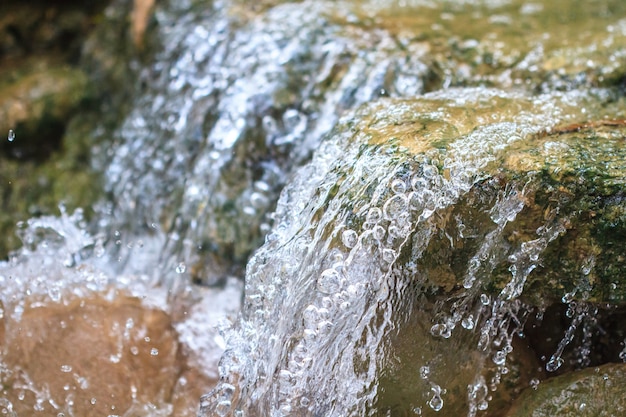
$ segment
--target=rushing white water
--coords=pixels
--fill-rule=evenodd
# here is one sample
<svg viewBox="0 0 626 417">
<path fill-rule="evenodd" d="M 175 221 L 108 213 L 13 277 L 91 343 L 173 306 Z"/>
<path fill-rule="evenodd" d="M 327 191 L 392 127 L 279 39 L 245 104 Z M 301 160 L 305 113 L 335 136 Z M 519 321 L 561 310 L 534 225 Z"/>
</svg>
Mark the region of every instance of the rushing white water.
<svg viewBox="0 0 626 417">
<path fill-rule="evenodd" d="M 162 257 L 165 263 L 159 271 L 168 276 L 179 262 L 194 264 L 199 250 L 217 254 L 217 263 L 242 262 L 258 244 L 269 228 L 267 214 L 274 206 L 278 193 L 293 170 L 307 160 L 342 112 L 381 95 L 410 96 L 423 92 L 423 79 L 427 69 L 420 61 L 418 51 L 412 56 L 397 50 L 395 40 L 383 31 L 365 31 L 356 27 L 348 31 L 329 20 L 332 3 L 314 2 L 305 8 L 298 4 L 279 5 L 258 16 L 237 16 L 233 5 L 216 2 L 212 8 L 198 11 L 199 7 L 187 10 L 174 5 L 157 13 L 163 50 L 141 79 L 149 88 L 140 96 L 122 127 L 110 158 L 105 157 L 107 189 L 112 194 L 111 227 L 134 233 L 154 233 L 154 227 L 163 228 L 168 240 Z"/>
</svg>

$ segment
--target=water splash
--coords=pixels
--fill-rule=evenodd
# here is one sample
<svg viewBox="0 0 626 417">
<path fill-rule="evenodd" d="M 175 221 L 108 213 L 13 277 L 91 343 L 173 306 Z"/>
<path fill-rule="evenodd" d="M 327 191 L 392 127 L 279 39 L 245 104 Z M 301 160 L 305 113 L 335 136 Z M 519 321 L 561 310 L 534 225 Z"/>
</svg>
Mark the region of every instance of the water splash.
<svg viewBox="0 0 626 417">
<path fill-rule="evenodd" d="M 400 103 L 375 104 L 357 116 L 366 122 L 347 131 L 340 128 L 321 147 L 310 164 L 301 169 L 278 201 L 274 228 L 248 265 L 245 302 L 241 321 L 229 340 L 229 348 L 221 364 L 223 382 L 230 387 L 226 397 L 219 387 L 204 399 L 201 415 L 209 415 L 218 405 L 225 416 L 245 412 L 275 415 L 323 413 L 327 415 L 364 415 L 373 408 L 377 397 L 376 374 L 384 359 L 386 335 L 395 327 L 394 315 L 408 307 L 396 298 L 412 280 L 428 287 L 433 277 L 417 274 L 408 279 L 402 275 L 407 252 L 417 263 L 446 228 L 441 223 L 445 211 L 457 206 L 484 177 L 483 170 L 512 144 L 542 129 L 561 109 L 536 101 L 536 108 L 547 111 L 516 115 L 517 122 L 499 121 L 476 129 L 448 143 L 446 151 L 434 148 L 414 155 L 400 153 L 401 158 L 386 157 L 387 148 L 362 145 L 372 129 L 383 129 L 381 114 L 411 113 Z M 507 356 L 512 350 L 512 335 L 522 330 L 527 312 L 519 298 L 529 274 L 535 269 L 545 248 L 564 232 L 566 219 L 552 215 L 535 238 L 512 245 L 503 244 L 504 232 L 526 206 L 526 196 L 534 192 L 532 175 L 521 184 L 507 186 L 491 204 L 486 221 L 492 225 L 479 242 L 475 255 L 471 256 L 463 279 L 465 290 L 452 305 L 449 315 L 442 312 L 431 330 L 436 337 L 451 338 L 458 324 L 479 332 L 478 346 L 496 367 L 488 382 L 493 391 L 508 372 Z M 472 90 L 426 95 L 435 105 L 454 96 L 454 105 L 470 107 L 477 97 L 503 98 L 491 90 Z M 482 291 L 498 265 L 509 262 L 510 277 L 493 299 Z M 444 407 L 439 394 L 426 403 L 433 409 Z M 454 224 L 476 229 L 469 219 L 457 217 Z M 474 406 L 484 408 L 488 399 L 475 397 Z M 367 111 L 377 115 L 376 124 L 368 124 Z M 457 237 L 443 235 L 453 248 Z"/>
</svg>

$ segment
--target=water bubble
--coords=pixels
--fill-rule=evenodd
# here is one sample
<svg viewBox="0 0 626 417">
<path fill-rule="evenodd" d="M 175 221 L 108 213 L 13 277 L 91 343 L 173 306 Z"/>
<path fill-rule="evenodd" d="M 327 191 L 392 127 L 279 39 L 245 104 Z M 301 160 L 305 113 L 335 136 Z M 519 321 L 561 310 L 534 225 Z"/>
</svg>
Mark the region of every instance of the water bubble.
<svg viewBox="0 0 626 417">
<path fill-rule="evenodd" d="M 423 176 L 426 178 L 432 178 L 438 175 L 438 169 L 436 166 L 430 165 L 424 165 L 422 168 L 423 172 Z"/>
<path fill-rule="evenodd" d="M 561 301 L 564 303 L 571 303 L 573 300 L 576 294 L 576 293 L 575 289 L 574 291 L 568 292 L 564 294 Z"/>
<path fill-rule="evenodd" d="M 463 318 L 461 323 L 462 327 L 468 330 L 469 330 L 473 329 L 475 325 L 474 320 L 474 318 L 472 314 L 467 315 L 469 316 Z"/>
<path fill-rule="evenodd" d="M 57 302 L 59 302 L 61 298 L 61 293 L 58 287 L 52 287 L 48 289 L 48 294 L 52 301 Z"/>
<path fill-rule="evenodd" d="M 8 133 L 8 140 L 9 142 L 13 142 L 14 141 L 16 136 L 15 132 L 11 129 L 10 129 Z"/>
<path fill-rule="evenodd" d="M 258 209 L 263 209 L 270 205 L 270 200 L 263 194 L 258 192 L 255 192 L 250 195 L 250 203 L 253 208 Z"/>
<path fill-rule="evenodd" d="M 443 400 L 441 397 L 441 389 L 438 385 L 434 385 L 430 388 L 433 392 L 433 396 L 428 402 L 429 407 L 435 411 L 437 412 L 441 410 L 443 408 L 443 404 L 444 404 Z"/>
<path fill-rule="evenodd" d="M 339 273 L 334 269 L 326 269 L 317 280 L 317 288 L 321 293 L 328 294 L 333 294 L 337 292 L 341 289 L 341 278 Z"/>
<path fill-rule="evenodd" d="M 319 334 L 322 336 L 329 334 L 332 329 L 333 325 L 333 323 L 329 321 L 325 320 L 319 322 L 317 328 L 318 335 Z"/>
<path fill-rule="evenodd" d="M 504 350 L 498 350 L 494 355 L 492 359 L 495 364 L 498 365 L 503 365 L 506 361 L 507 354 L 506 353 Z"/>
<path fill-rule="evenodd" d="M 177 274 L 183 274 L 186 270 L 186 265 L 184 262 L 180 262 L 177 266 L 175 270 Z"/>
<path fill-rule="evenodd" d="M 396 194 L 402 194 L 406 192 L 406 185 L 404 181 L 400 179 L 396 179 L 392 181 L 391 186 L 392 192 Z"/>
<path fill-rule="evenodd" d="M 413 211 L 419 211 L 423 209 L 423 205 L 422 196 L 416 192 L 411 192 L 408 196 L 408 208 Z"/>
<path fill-rule="evenodd" d="M 96 398 L 91 398 L 90 401 L 91 404 L 94 405 L 95 405 L 97 401 Z"/>
<path fill-rule="evenodd" d="M 426 182 L 424 178 L 419 176 L 415 176 L 411 181 L 411 185 L 414 191 L 419 192 L 423 190 L 426 186 Z"/>
<path fill-rule="evenodd" d="M 382 254 L 383 260 L 388 263 L 392 263 L 395 259 L 396 255 L 396 252 L 392 249 L 383 249 Z"/>
<path fill-rule="evenodd" d="M 485 306 L 490 304 L 490 298 L 488 295 L 483 293 L 483 294 L 480 295 L 480 300 L 481 304 L 485 305 Z"/>
<path fill-rule="evenodd" d="M 159 352 L 157 348 L 152 348 L 150 351 L 150 355 L 152 356 L 156 356 L 160 353 Z"/>
<path fill-rule="evenodd" d="M 72 367 L 69 365 L 62 365 L 61 368 L 61 372 L 68 373 L 72 371 Z"/>
<path fill-rule="evenodd" d="M 358 238 L 358 234 L 353 230 L 347 229 L 342 232 L 342 234 L 341 238 L 344 245 L 348 248 L 352 248 L 357 245 Z"/>
<path fill-rule="evenodd" d="M 372 235 L 374 238 L 375 239 L 379 241 L 383 240 L 386 232 L 385 228 L 379 225 L 376 225 L 372 230 Z"/>
<path fill-rule="evenodd" d="M 383 207 L 383 213 L 386 220 L 392 220 L 409 210 L 409 203 L 407 197 L 403 194 L 396 194 L 388 200 Z"/>
<path fill-rule="evenodd" d="M 367 215 L 366 218 L 366 222 L 374 224 L 378 223 L 381 219 L 382 217 L 382 213 L 380 209 L 376 207 L 374 207 L 369 210 Z"/>
<path fill-rule="evenodd" d="M 305 309 L 302 314 L 303 314 L 304 323 L 306 327 L 311 328 L 317 323 L 318 317 L 318 311 L 317 307 L 313 305 L 308 305 Z"/>
<path fill-rule="evenodd" d="M 437 336 L 442 337 L 448 339 L 451 335 L 451 328 L 445 324 L 436 324 L 432 326 L 430 331 L 433 336 Z"/>
<path fill-rule="evenodd" d="M 420 370 L 420 377 L 423 379 L 428 379 L 428 378 L 430 374 L 430 370 L 429 366 L 421 366 L 419 372 Z"/>
<path fill-rule="evenodd" d="M 540 380 L 536 378 L 532 378 L 529 383 L 533 390 L 535 390 L 537 389 L 539 384 L 540 384 Z"/>
</svg>

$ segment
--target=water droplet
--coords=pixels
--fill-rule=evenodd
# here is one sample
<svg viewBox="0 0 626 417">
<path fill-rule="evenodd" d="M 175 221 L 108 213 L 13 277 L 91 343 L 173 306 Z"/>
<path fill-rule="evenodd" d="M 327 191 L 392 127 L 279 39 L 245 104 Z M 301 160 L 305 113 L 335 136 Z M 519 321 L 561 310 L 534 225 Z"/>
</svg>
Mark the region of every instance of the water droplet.
<svg viewBox="0 0 626 417">
<path fill-rule="evenodd" d="M 530 385 L 534 391 L 535 390 L 539 387 L 538 386 L 540 383 L 539 379 L 535 378 L 534 378 L 530 380 Z"/>
<path fill-rule="evenodd" d="M 486 294 L 482 293 L 480 297 L 481 304 L 485 305 L 485 306 L 490 304 L 490 297 Z"/>
<path fill-rule="evenodd" d="M 69 365 L 62 365 L 61 368 L 61 372 L 68 373 L 72 371 L 72 367 Z"/>
<path fill-rule="evenodd" d="M 505 351 L 501 350 L 498 350 L 494 355 L 492 359 L 495 364 L 498 365 L 502 365 L 506 362 L 506 358 L 507 356 Z"/>
<path fill-rule="evenodd" d="M 436 166 L 430 165 L 425 165 L 422 167 L 423 171 L 423 176 L 426 178 L 432 178 L 438 175 L 438 169 Z"/>
<path fill-rule="evenodd" d="M 366 222 L 369 223 L 375 224 L 379 222 L 380 221 L 382 217 L 382 213 L 380 209 L 376 207 L 374 207 L 369 210 L 367 215 L 366 218 Z"/>
<path fill-rule="evenodd" d="M 397 194 L 387 200 L 383 207 L 383 213 L 386 220 L 392 220 L 399 217 L 403 213 L 408 212 L 408 201 L 407 197 L 403 194 Z"/>
<path fill-rule="evenodd" d="M 549 372 L 553 372 L 560 368 L 563 365 L 564 361 L 561 357 L 554 357 L 554 355 L 546 365 L 546 370 Z"/>
<path fill-rule="evenodd" d="M 9 142 L 13 142 L 14 141 L 16 136 L 15 132 L 11 129 L 10 129 L 8 133 L 8 140 Z"/>
<path fill-rule="evenodd" d="M 429 400 L 428 404 L 430 408 L 437 412 L 441 410 L 443 408 L 443 404 L 444 404 L 443 400 L 441 397 L 441 390 L 439 386 L 438 385 L 434 385 L 431 389 L 433 392 L 433 397 Z"/>
<path fill-rule="evenodd" d="M 61 294 L 60 290 L 56 287 L 52 286 L 54 287 L 49 288 L 48 293 L 49 296 L 51 300 L 55 302 L 59 302 L 61 298 Z"/>
<path fill-rule="evenodd" d="M 94 405 L 95 405 L 97 401 L 96 398 L 91 398 L 90 401 L 91 404 Z"/>
<path fill-rule="evenodd" d="M 474 328 L 475 322 L 474 324 L 474 319 L 472 314 L 467 315 L 469 316 L 463 318 L 461 323 L 462 327 L 468 330 L 470 330 Z"/>
<path fill-rule="evenodd" d="M 157 356 L 159 353 L 158 349 L 154 348 L 153 347 L 150 351 L 150 355 L 153 356 Z"/>
<path fill-rule="evenodd" d="M 353 230 L 347 229 L 342 232 L 342 236 L 341 236 L 343 244 L 348 248 L 352 248 L 357 245 L 358 238 L 358 234 Z"/>
<path fill-rule="evenodd" d="M 139 350 L 136 346 L 132 346 L 130 349 L 131 354 L 136 355 L 138 355 L 139 351 Z"/>
<path fill-rule="evenodd" d="M 180 262 L 177 266 L 175 270 L 177 274 L 183 274 L 186 270 L 186 265 L 184 262 Z"/>
<path fill-rule="evenodd" d="M 328 294 L 333 294 L 337 292 L 341 289 L 341 278 L 339 272 L 332 268 L 324 270 L 320 277 L 317 281 L 317 288 L 321 293 Z"/>
<path fill-rule="evenodd" d="M 372 235 L 374 238 L 375 239 L 379 241 L 383 240 L 385 235 L 386 231 L 382 226 L 378 225 L 372 229 Z"/>
<path fill-rule="evenodd" d="M 402 194 L 406 192 L 406 185 L 404 181 L 400 179 L 396 179 L 392 181 L 391 186 L 392 192 L 396 194 Z"/>
<path fill-rule="evenodd" d="M 392 263 L 395 259 L 396 255 L 396 252 L 392 249 L 383 249 L 382 254 L 383 260 L 388 263 Z"/>
<path fill-rule="evenodd" d="M 430 374 L 430 368 L 427 366 L 423 366 L 421 367 L 420 368 L 420 377 L 423 379 L 428 379 L 428 378 Z"/>
</svg>

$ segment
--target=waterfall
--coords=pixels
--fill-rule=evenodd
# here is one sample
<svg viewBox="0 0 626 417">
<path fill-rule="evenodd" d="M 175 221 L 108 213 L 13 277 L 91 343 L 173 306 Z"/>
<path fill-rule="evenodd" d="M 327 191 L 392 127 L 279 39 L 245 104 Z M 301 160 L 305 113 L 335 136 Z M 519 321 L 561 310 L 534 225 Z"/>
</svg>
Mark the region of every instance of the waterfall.
<svg viewBox="0 0 626 417">
<path fill-rule="evenodd" d="M 576 15 L 565 25 L 558 6 L 511 2 L 349 1 L 259 2 L 189 0 L 157 4 L 153 17 L 155 54 L 136 64 L 138 76 L 129 110 L 106 144 L 93 148 L 93 167 L 103 174 L 103 197 L 94 207 L 94 221 L 85 220 L 82 211 L 33 218 L 18 226 L 24 246 L 0 264 L 0 340 L 21 340 L 23 327 L 39 325 L 33 310 L 51 308 L 59 316 L 93 303 L 111 324 L 107 330 L 115 351 L 105 358 L 106 366 L 134 357 L 164 360 L 163 372 L 174 375 L 164 388 L 137 388 L 142 382 L 129 377 L 132 394 L 123 415 L 190 415 L 199 402 L 199 416 L 251 416 L 504 415 L 526 387 L 536 388 L 550 377 L 625 359 L 626 351 L 593 346 L 625 337 L 619 324 L 624 302 L 624 132 L 626 115 L 620 69 L 626 40 L 625 20 L 595 11 L 600 23 Z M 73 399 L 98 379 L 68 362 L 59 365 L 64 384 L 37 381 L 34 373 L 5 347 L 0 353 L 0 381 L 20 392 L 0 399 L 0 411 L 11 413 L 31 397 L 36 411 L 73 415 L 95 405 L 112 414 L 120 403 L 94 395 L 90 404 L 75 404 Z M 585 47 L 566 49 L 553 38 L 578 22 Z M 524 43 L 497 37 L 524 32 Z M 116 322 L 117 307 L 130 317 Z M 208 387 L 201 399 L 194 388 Z"/>
</svg>

